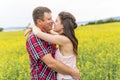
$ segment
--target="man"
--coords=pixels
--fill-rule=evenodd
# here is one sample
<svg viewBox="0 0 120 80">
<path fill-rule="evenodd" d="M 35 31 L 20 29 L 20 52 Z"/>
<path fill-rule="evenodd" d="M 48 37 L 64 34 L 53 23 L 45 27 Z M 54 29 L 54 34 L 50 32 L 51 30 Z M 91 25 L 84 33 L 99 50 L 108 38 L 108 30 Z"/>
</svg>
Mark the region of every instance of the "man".
<svg viewBox="0 0 120 80">
<path fill-rule="evenodd" d="M 27 39 L 26 43 L 26 47 L 29 54 L 30 61 L 31 75 L 31 80 L 56 80 L 56 71 L 63 74 L 71 75 L 73 78 L 77 79 L 81 78 L 80 77 L 79 71 L 75 70 L 72 69 L 59 61 L 58 61 L 54 59 L 55 53 L 56 48 L 55 45 L 54 45 L 36 37 L 33 33 L 30 33 Z M 53 21 L 52 18 L 51 14 L 51 10 L 46 7 L 38 7 L 34 9 L 33 14 L 33 19 L 36 26 L 40 28 L 43 32 L 49 32 L 52 28 Z"/>
</svg>

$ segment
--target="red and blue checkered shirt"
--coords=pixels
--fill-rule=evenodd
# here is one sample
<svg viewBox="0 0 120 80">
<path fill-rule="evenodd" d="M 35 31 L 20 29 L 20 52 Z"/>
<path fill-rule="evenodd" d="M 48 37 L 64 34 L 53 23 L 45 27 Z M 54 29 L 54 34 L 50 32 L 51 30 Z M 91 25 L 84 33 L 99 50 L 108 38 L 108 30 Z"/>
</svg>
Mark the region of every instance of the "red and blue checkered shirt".
<svg viewBox="0 0 120 80">
<path fill-rule="evenodd" d="M 55 52 L 56 48 L 55 45 L 54 45 L 43 40 L 38 38 L 39 37 L 36 37 L 32 32 L 28 37 L 26 43 L 26 47 L 29 54 L 30 61 L 30 65 L 31 73 L 30 71 L 31 75 L 31 80 L 56 80 L 56 72 L 47 66 L 41 59 L 41 58 L 47 54 L 50 54 L 48 53 L 52 54 L 53 57 L 55 57 Z"/>
</svg>

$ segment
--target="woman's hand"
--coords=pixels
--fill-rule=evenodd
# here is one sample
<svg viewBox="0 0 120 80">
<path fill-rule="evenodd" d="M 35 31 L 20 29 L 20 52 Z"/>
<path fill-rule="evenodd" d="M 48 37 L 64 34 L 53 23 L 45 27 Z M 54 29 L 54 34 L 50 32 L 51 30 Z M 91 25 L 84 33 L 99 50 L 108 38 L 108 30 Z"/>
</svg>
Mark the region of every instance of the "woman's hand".
<svg viewBox="0 0 120 80">
<path fill-rule="evenodd" d="M 41 29 L 36 26 L 34 25 L 33 24 L 32 31 L 36 36 L 39 32 L 40 33 L 41 30 L 39 30 Z"/>
<path fill-rule="evenodd" d="M 32 26 L 30 24 L 26 30 L 25 29 L 24 36 L 29 35 L 32 31 Z"/>
</svg>

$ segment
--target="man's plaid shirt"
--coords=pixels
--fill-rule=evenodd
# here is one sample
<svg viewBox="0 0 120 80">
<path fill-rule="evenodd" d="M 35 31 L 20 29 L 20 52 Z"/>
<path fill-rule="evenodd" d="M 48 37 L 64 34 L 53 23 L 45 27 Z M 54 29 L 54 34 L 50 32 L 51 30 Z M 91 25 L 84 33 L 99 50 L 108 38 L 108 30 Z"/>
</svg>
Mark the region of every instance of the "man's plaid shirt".
<svg viewBox="0 0 120 80">
<path fill-rule="evenodd" d="M 52 44 L 40 39 L 37 37 L 32 33 L 28 36 L 26 43 L 26 47 L 29 54 L 30 62 L 31 76 L 31 80 L 56 80 L 56 72 L 47 66 L 41 59 L 41 58 L 47 54 L 50 54 L 48 53 L 52 54 L 53 58 L 55 56 L 55 52 L 56 48 L 55 45 Z"/>
</svg>

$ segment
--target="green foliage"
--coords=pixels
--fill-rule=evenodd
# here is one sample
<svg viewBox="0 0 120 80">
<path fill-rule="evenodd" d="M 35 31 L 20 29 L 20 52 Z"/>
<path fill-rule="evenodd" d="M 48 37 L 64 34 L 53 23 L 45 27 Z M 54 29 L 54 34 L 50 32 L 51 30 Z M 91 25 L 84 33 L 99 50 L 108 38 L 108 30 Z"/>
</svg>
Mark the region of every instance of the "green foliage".
<svg viewBox="0 0 120 80">
<path fill-rule="evenodd" d="M 93 20 L 92 22 L 88 22 L 88 24 L 93 25 L 91 24 L 95 24 L 95 23 Z"/>
<path fill-rule="evenodd" d="M 101 24 L 105 22 L 103 20 L 99 20 L 95 23 L 97 24 Z"/>
<path fill-rule="evenodd" d="M 113 18 L 110 18 L 104 22 L 108 23 L 118 21 Z"/>
<path fill-rule="evenodd" d="M 0 32 L 3 31 L 3 28 L 0 27 Z"/>
<path fill-rule="evenodd" d="M 98 24 L 109 23 L 116 22 L 120 22 L 120 20 L 115 20 L 114 18 L 110 18 L 106 20 L 101 20 L 103 19 L 99 20 L 90 22 L 89 21 L 87 25 Z"/>
</svg>

